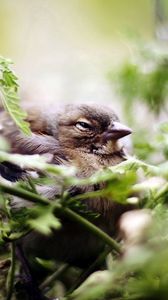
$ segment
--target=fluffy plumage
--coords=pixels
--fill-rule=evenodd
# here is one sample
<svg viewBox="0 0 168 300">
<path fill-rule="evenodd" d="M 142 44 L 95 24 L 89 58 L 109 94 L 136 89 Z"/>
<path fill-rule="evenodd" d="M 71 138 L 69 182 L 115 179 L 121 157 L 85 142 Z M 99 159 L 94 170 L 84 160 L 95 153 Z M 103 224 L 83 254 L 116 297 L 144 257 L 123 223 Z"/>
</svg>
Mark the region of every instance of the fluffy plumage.
<svg viewBox="0 0 168 300">
<path fill-rule="evenodd" d="M 118 118 L 114 112 L 110 109 L 102 106 L 94 105 L 66 105 L 63 108 L 46 112 L 29 109 L 27 120 L 30 124 L 33 134 L 29 137 L 25 137 L 5 114 L 1 117 L 4 136 L 10 141 L 13 153 L 34 154 L 52 153 L 53 157 L 52 163 L 56 164 L 73 165 L 77 167 L 79 177 L 86 177 L 90 176 L 96 171 L 102 168 L 115 165 L 126 159 L 123 147 L 120 143 L 119 139 L 131 133 L 130 129 L 120 123 Z M 38 256 L 44 258 L 52 258 L 78 265 L 88 263 L 100 252 L 103 246 L 101 241 L 76 224 L 64 219 L 62 229 L 53 233 L 49 238 L 34 231 L 24 238 L 22 242 L 25 253 L 29 256 Z M 126 208 L 110 200 L 99 197 L 94 199 L 86 200 L 86 204 L 89 209 L 100 214 L 100 217 L 96 219 L 95 224 L 111 235 L 115 235 L 116 223 L 122 213 Z M 89 190 L 94 190 L 98 187 L 86 187 L 80 190 L 73 187 L 70 192 L 74 194 L 82 193 Z M 57 188 L 53 189 L 43 190 L 43 194 L 51 198 L 57 194 Z M 19 175 L 16 171 L 16 181 Z M 22 176 L 22 170 L 20 170 L 20 176 Z M 4 175 L 0 168 L 1 175 Z M 9 171 L 9 181 L 11 176 Z"/>
</svg>

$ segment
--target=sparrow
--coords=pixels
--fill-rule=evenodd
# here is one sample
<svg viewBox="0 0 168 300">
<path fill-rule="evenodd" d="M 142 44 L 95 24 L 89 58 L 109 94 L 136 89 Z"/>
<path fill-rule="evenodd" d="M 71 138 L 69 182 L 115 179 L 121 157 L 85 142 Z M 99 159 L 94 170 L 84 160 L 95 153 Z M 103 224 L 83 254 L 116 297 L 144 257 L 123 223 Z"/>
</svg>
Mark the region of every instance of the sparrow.
<svg viewBox="0 0 168 300">
<path fill-rule="evenodd" d="M 8 117 L 6 113 L 1 114 L 1 133 L 10 143 L 12 153 L 29 154 L 52 154 L 52 159 L 51 163 L 58 165 L 75 166 L 77 170 L 77 175 L 80 179 L 89 177 L 99 170 L 107 167 L 116 165 L 127 159 L 124 147 L 121 143 L 120 139 L 132 133 L 131 129 L 121 123 L 117 115 L 111 108 L 95 104 L 67 104 L 58 108 L 53 107 L 47 110 L 32 108 L 27 109 L 27 118 L 32 132 L 31 136 L 25 136 Z M 99 239 L 78 224 L 63 217 L 61 230 L 53 230 L 51 235 L 46 236 L 34 230 L 21 239 L 22 248 L 27 258 L 31 260 L 35 257 L 65 262 L 69 264 L 81 267 L 87 266 L 97 257 L 104 247 L 104 243 Z M 116 235 L 116 225 L 120 217 L 128 208 L 109 199 L 101 197 L 97 197 L 90 199 L 86 199 L 84 202 L 88 210 L 99 215 L 93 222 L 97 226 L 113 237 Z M 6 162 L 0 163 L 0 174 L 8 180 L 15 181 L 22 177 L 25 171 L 19 167 Z M 91 186 L 77 187 L 74 186 L 69 189 L 70 196 L 79 195 L 88 191 L 94 191 L 101 188 L 100 186 L 95 185 Z M 57 187 L 42 187 L 41 193 L 52 200 L 59 192 Z"/>
</svg>

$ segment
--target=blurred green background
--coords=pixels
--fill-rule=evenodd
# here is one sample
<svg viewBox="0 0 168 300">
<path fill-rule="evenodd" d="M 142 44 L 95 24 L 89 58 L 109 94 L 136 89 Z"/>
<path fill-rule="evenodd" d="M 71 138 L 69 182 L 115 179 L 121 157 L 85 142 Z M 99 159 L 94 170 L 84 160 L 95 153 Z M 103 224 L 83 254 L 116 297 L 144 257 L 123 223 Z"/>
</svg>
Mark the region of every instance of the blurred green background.
<svg viewBox="0 0 168 300">
<path fill-rule="evenodd" d="M 142 36 L 145 40 L 150 41 L 155 35 L 155 1 L 147 0 L 117 0 L 48 0 L 0 0 L 0 35 L 1 39 L 0 48 L 1 55 L 11 58 L 15 64 L 15 69 L 20 79 L 21 89 L 26 99 L 40 101 L 45 100 L 49 101 L 58 100 L 68 101 L 76 100 L 80 98 L 104 101 L 111 98 L 111 90 L 106 80 L 104 75 L 107 69 L 117 63 L 124 57 L 133 55 L 133 50 L 125 36 L 125 32 L 131 30 Z"/>
<path fill-rule="evenodd" d="M 96 101 L 102 103 L 110 101 L 121 115 L 121 105 L 122 97 L 118 97 L 118 93 L 116 90 L 116 84 L 113 76 L 109 76 L 110 71 L 115 72 L 120 65 L 127 60 L 133 60 L 137 55 L 136 49 L 139 39 L 143 40 L 144 45 L 150 45 L 151 49 L 159 46 L 165 53 L 168 49 L 168 33 L 167 28 L 168 0 L 108 0 L 42 0 L 0 0 L 0 34 L 1 38 L 0 49 L 0 55 L 11 58 L 14 62 L 14 68 L 19 78 L 21 90 L 21 99 L 27 103 L 33 102 L 41 104 L 54 102 L 79 101 Z"/>
</svg>

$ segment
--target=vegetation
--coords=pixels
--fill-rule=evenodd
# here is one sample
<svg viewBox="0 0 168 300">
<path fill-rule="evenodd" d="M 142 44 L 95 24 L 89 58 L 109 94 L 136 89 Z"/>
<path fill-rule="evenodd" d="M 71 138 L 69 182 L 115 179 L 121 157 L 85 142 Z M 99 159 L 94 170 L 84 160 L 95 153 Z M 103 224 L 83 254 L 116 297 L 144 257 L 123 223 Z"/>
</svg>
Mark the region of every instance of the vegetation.
<svg viewBox="0 0 168 300">
<path fill-rule="evenodd" d="M 54 262 L 37 260 L 42 266 L 50 271 L 50 275 L 41 285 L 41 289 L 44 294 L 66 300 L 76 300 L 145 299 L 167 299 L 168 291 L 168 238 L 168 212 L 167 208 L 168 194 L 168 164 L 166 160 L 168 155 L 168 123 L 163 123 L 159 128 L 155 138 L 149 139 L 151 132 L 142 135 L 140 128 L 133 142 L 135 151 L 143 161 L 138 159 L 134 156 L 128 157 L 127 161 L 99 172 L 86 179 L 76 178 L 76 169 L 48 164 L 46 157 L 42 157 L 38 155 L 28 156 L 8 153 L 8 146 L 4 140 L 0 139 L 0 161 L 9 161 L 25 169 L 38 170 L 43 176 L 36 178 L 29 177 L 26 181 L 19 181 L 11 185 L 1 178 L 0 183 L 0 293 L 0 299 L 16 299 L 15 286 L 17 280 L 18 264 L 15 254 L 15 242 L 31 230 L 35 229 L 45 234 L 49 234 L 52 228 L 59 229 L 61 225 L 60 220 L 56 217 L 58 212 L 79 223 L 86 227 L 93 235 L 97 235 L 108 246 L 95 263 L 88 270 L 82 271 L 73 269 L 66 265 L 55 266 Z M 141 101 L 158 116 L 162 109 L 166 104 L 168 75 L 166 58 L 160 55 L 155 61 L 155 66 L 147 73 L 143 73 L 138 64 L 127 63 L 122 68 L 117 79 L 119 89 L 125 100 L 124 106 L 131 109 L 135 101 Z M 89 195 L 71 198 L 67 192 L 69 185 L 81 185 L 97 183 L 102 181 L 108 183 L 106 188 L 99 193 L 103 195 L 108 194 L 108 196 L 124 205 L 128 203 L 136 203 L 139 211 L 132 212 L 129 216 L 129 222 L 120 224 L 124 243 L 114 240 L 90 222 L 90 215 L 84 214 L 82 200 Z M 4 106 L 8 111 L 15 122 L 26 135 L 30 133 L 28 125 L 24 120 L 25 116 L 20 107 L 19 103 L 17 79 L 9 67 L 10 61 L 0 58 L 0 88 Z M 53 203 L 36 192 L 36 184 L 46 184 L 60 184 L 62 188 L 62 196 Z M 37 204 L 28 208 L 22 208 L 16 212 L 11 209 L 10 202 L 13 195 Z M 75 278 L 68 291 L 60 279 L 65 270 Z M 106 260 L 107 270 L 95 272 L 88 277 L 88 275 L 97 263 Z M 132 119 L 131 112 L 129 121 L 136 125 L 136 119 Z M 88 197 L 95 197 L 94 192 Z M 157 156 L 157 165 L 154 161 Z"/>
</svg>

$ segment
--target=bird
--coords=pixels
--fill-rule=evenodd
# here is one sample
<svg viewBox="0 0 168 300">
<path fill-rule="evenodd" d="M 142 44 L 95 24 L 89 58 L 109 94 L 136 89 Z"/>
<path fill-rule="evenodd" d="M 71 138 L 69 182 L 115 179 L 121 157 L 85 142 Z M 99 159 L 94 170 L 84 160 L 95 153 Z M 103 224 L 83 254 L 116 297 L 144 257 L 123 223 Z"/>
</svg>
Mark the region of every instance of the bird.
<svg viewBox="0 0 168 300">
<path fill-rule="evenodd" d="M 27 114 L 26 121 L 29 122 L 32 133 L 30 136 L 25 136 L 17 127 L 9 117 L 7 113 L 1 114 L 1 133 L 10 143 L 12 153 L 27 154 L 51 154 L 52 158 L 51 163 L 58 165 L 75 166 L 77 170 L 77 178 L 85 178 L 89 177 L 101 169 L 116 165 L 127 159 L 126 151 L 120 140 L 122 138 L 132 133 L 131 129 L 121 123 L 116 113 L 108 106 L 99 105 L 95 103 L 80 103 L 78 104 L 66 104 L 59 107 L 53 107 L 47 110 L 34 107 L 27 108 Z M 61 230 L 53 230 L 51 235 L 47 236 L 34 230 L 21 239 L 22 248 L 26 257 L 30 260 L 34 257 L 48 259 L 52 259 L 83 268 L 89 265 L 98 255 L 104 249 L 104 243 L 97 237 L 78 224 L 63 217 Z M 116 231 L 116 225 L 120 217 L 128 208 L 111 200 L 101 197 L 96 197 L 92 199 L 86 199 L 84 202 L 88 210 L 99 215 L 93 222 L 97 226 L 110 235 L 115 237 Z M 10 181 L 16 181 L 24 175 L 26 171 L 15 165 L 11 166 L 9 162 L 4 162 L 0 164 L 0 174 Z M 95 191 L 101 187 L 93 184 L 93 186 L 76 187 L 74 186 L 69 189 L 69 192 L 72 196 L 79 195 L 88 191 Z M 58 193 L 58 187 L 41 188 L 41 193 L 49 199 L 53 199 Z"/>
</svg>

